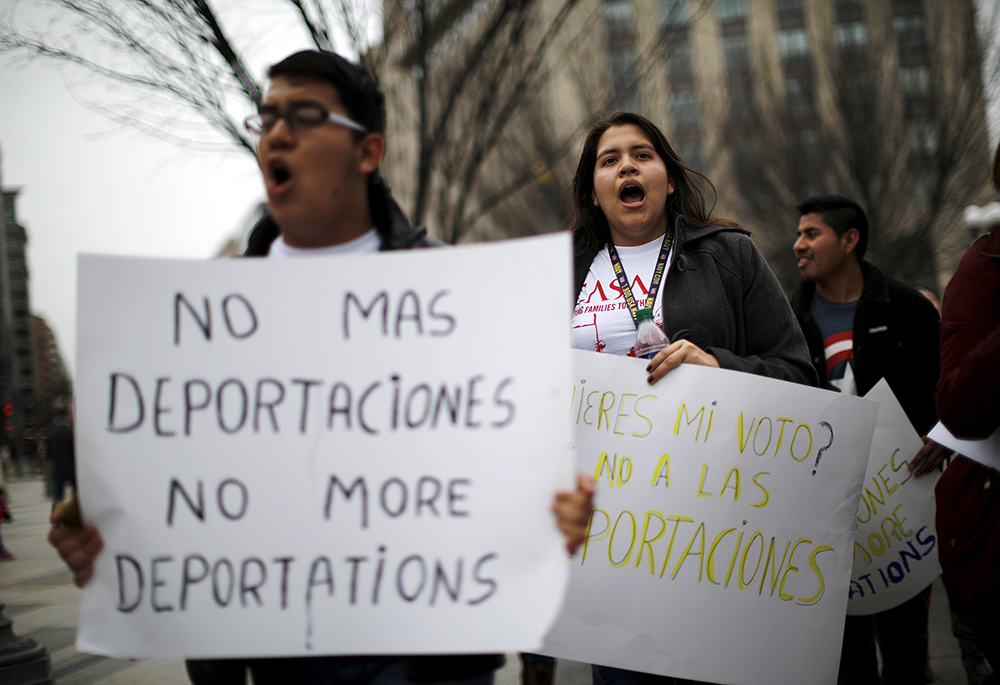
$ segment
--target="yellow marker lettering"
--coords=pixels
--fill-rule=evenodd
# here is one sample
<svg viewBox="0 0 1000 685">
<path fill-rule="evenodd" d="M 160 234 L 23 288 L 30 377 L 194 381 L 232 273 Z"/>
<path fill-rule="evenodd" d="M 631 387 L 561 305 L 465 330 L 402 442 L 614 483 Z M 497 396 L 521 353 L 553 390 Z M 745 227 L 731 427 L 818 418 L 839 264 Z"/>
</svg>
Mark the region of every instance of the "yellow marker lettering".
<svg viewBox="0 0 1000 685">
<path fill-rule="evenodd" d="M 816 556 L 822 552 L 829 551 L 834 551 L 832 547 L 826 545 L 822 545 L 815 548 L 810 555 L 808 559 L 808 563 L 810 567 L 816 575 L 819 583 L 817 592 L 813 597 L 806 599 L 799 599 L 796 603 L 804 606 L 809 606 L 817 603 L 823 596 L 825 589 L 825 582 L 821 570 L 816 562 Z"/>
<path fill-rule="evenodd" d="M 703 463 L 703 465 L 697 496 L 700 497 L 713 497 L 712 493 L 704 493 L 704 485 L 708 470 L 708 466 L 707 463 Z"/>
<path fill-rule="evenodd" d="M 886 499 L 881 489 L 881 485 L 873 477 L 873 481 L 876 485 L 879 496 L 875 496 L 867 487 L 864 490 L 863 496 L 867 496 L 869 505 L 871 508 L 873 514 L 877 514 L 877 508 L 873 502 L 877 502 L 884 506 Z"/>
<path fill-rule="evenodd" d="M 615 484 L 615 472 L 617 468 L 617 453 L 614 457 L 614 461 L 609 464 L 606 452 L 602 452 L 599 458 L 597 466 L 594 473 L 594 482 L 599 484 L 602 473 L 607 472 L 609 487 L 614 488 Z"/>
<path fill-rule="evenodd" d="M 798 547 L 802 544 L 812 544 L 812 540 L 802 538 L 798 538 L 793 546 L 789 557 L 788 566 L 782 578 L 779 590 L 779 597 L 783 600 L 789 601 L 795 599 L 792 595 L 785 593 L 784 589 L 788 573 L 792 572 L 799 574 L 799 568 L 795 566 L 793 562 L 795 553 Z"/>
<path fill-rule="evenodd" d="M 695 413 L 694 418 L 690 416 L 685 403 L 681 402 L 678 409 L 676 422 L 673 431 L 674 436 L 678 435 L 682 414 L 685 418 L 685 422 L 689 426 L 698 418 L 698 427 L 696 431 L 695 441 L 698 441 L 704 417 L 705 409 L 704 405 Z"/>
<path fill-rule="evenodd" d="M 857 551 L 860 550 L 868 565 L 871 565 L 872 561 L 872 557 L 864 547 L 855 541 L 854 546 L 855 547 L 853 556 L 856 556 Z"/>
<path fill-rule="evenodd" d="M 639 404 L 645 400 L 655 400 L 657 396 L 647 395 L 637 399 L 633 410 L 636 416 L 642 419 L 647 425 L 647 429 L 645 433 L 638 433 L 633 431 L 632 435 L 636 437 L 644 437 L 650 433 L 652 429 L 652 425 L 649 418 L 639 412 Z"/>
<path fill-rule="evenodd" d="M 753 452 L 759 456 L 762 456 L 768 449 L 772 438 L 773 430 L 773 423 L 769 417 L 764 417 L 758 421 L 757 427 L 754 432 L 753 445 Z M 766 443 L 762 449 L 758 450 L 757 447 L 760 430 L 766 419 L 768 427 Z"/>
<path fill-rule="evenodd" d="M 709 422 L 706 431 L 705 442 L 707 442 L 711 431 L 714 417 L 714 409 L 711 409 L 709 416 Z"/>
<path fill-rule="evenodd" d="M 881 556 L 886 550 L 886 546 L 879 533 L 873 533 L 869 535 L 868 542 L 869 547 L 876 556 Z M 873 543 L 873 539 L 877 542 L 877 546 Z"/>
<path fill-rule="evenodd" d="M 768 574 L 768 567 L 770 563 L 771 589 L 770 596 L 773 596 L 774 592 L 777 588 L 780 579 L 781 580 L 786 558 L 790 544 L 790 541 L 786 543 L 780 563 L 776 570 L 775 565 L 776 556 L 775 551 L 775 539 L 773 536 L 770 541 L 764 563 L 764 571 L 761 575 L 761 579 L 758 594 L 760 597 Z"/>
<path fill-rule="evenodd" d="M 622 395 L 618 413 L 613 431 L 614 434 L 619 435 L 625 435 L 625 433 L 618 430 L 622 418 L 630 416 L 628 413 L 624 413 L 625 399 L 627 397 L 638 397 L 634 394 L 624 393 Z"/>
<path fill-rule="evenodd" d="M 756 419 L 752 420 L 749 429 L 746 434 L 746 438 L 744 439 L 743 425 L 744 425 L 742 412 L 740 412 L 738 420 L 738 443 L 741 455 L 749 443 L 751 434 L 754 430 Z"/>
<path fill-rule="evenodd" d="M 808 458 L 811 452 L 813 445 L 813 438 L 810 427 L 806 424 L 799 424 L 796 428 L 793 434 L 792 442 L 790 446 L 790 455 L 794 461 L 801 462 Z M 795 448 L 799 434 L 802 429 L 806 430 L 809 442 L 808 447 L 804 455 L 800 458 L 795 455 Z"/>
<path fill-rule="evenodd" d="M 619 487 L 623 487 L 627 483 L 631 476 L 632 470 L 631 460 L 629 456 L 625 455 L 622 455 L 621 463 L 618 468 L 618 480 L 617 482 Z M 625 470 L 627 465 L 627 471 Z"/>
<path fill-rule="evenodd" d="M 776 421 L 780 422 L 779 435 L 777 441 L 776 448 L 774 453 L 776 457 L 783 443 L 783 433 L 786 423 L 793 422 L 795 421 L 790 418 L 781 417 L 777 417 Z"/>
<path fill-rule="evenodd" d="M 607 413 L 614 408 L 615 402 L 615 396 L 613 392 L 609 391 L 606 391 L 601 394 L 598 411 L 598 430 L 601 430 L 602 421 L 607 423 L 607 427 L 611 427 L 611 423 Z M 610 404 L 605 405 L 605 399 L 610 395 Z"/>
<path fill-rule="evenodd" d="M 715 552 L 718 545 L 726 535 L 735 533 L 735 528 L 730 528 L 719 533 L 714 539 L 709 549 L 705 564 L 706 568 L 706 574 L 710 582 L 716 585 L 721 584 L 715 580 L 714 565 Z"/>
<path fill-rule="evenodd" d="M 669 454 L 664 453 L 659 459 L 651 482 L 651 486 L 655 487 L 657 483 L 661 479 L 665 481 L 665 486 L 669 489 L 670 481 L 670 459 Z"/>
<path fill-rule="evenodd" d="M 590 518 L 582 549 L 581 564 L 585 562 L 587 552 L 590 541 L 598 541 L 602 540 L 608 536 L 610 532 L 610 518 L 606 511 L 598 508 L 595 508 Z M 592 533 L 594 520 L 598 514 L 603 515 L 605 520 L 605 527 L 601 532 L 596 534 Z"/>
<path fill-rule="evenodd" d="M 904 460 L 898 465 L 896 464 L 895 459 L 900 450 L 897 448 L 892 454 L 890 458 L 890 463 L 894 472 L 897 472 L 908 465 L 908 461 Z M 913 477 L 913 471 L 907 469 L 907 476 L 900 484 L 901 486 Z"/>
<path fill-rule="evenodd" d="M 654 576 L 655 568 L 654 553 L 651 544 L 661 538 L 664 534 L 666 530 L 666 522 L 660 512 L 653 510 L 645 512 L 640 547 L 634 564 L 634 568 L 638 568 L 643 557 L 644 550 L 648 550 L 649 556 L 650 573 Z M 651 540 L 648 536 L 649 524 L 653 516 L 659 519 L 661 525 L 658 533 Z"/>
<path fill-rule="evenodd" d="M 608 556 L 609 561 L 612 567 L 619 568 L 627 564 L 633 550 L 637 531 L 636 521 L 634 516 L 629 510 L 623 510 L 619 515 L 613 528 L 612 529 L 609 541 Z M 622 517 L 627 514 L 631 523 L 631 534 L 630 545 L 626 554 L 621 562 L 615 562 L 612 555 L 613 551 L 615 534 Z"/>
<path fill-rule="evenodd" d="M 699 557 L 698 581 L 701 582 L 703 573 L 702 570 L 704 560 L 705 540 L 705 523 L 701 522 L 684 551 L 675 568 L 671 575 L 671 579 L 675 578 L 680 568 L 688 556 L 695 556 Z M 697 552 L 690 552 L 695 540 L 699 540 L 699 547 Z"/>
<path fill-rule="evenodd" d="M 583 423 L 587 425 L 592 425 L 592 422 L 587 419 L 588 414 L 590 410 L 594 408 L 591 402 L 592 396 L 596 394 L 600 395 L 600 391 L 596 390 L 592 390 L 587 394 L 586 398 L 587 406 L 583 413 Z"/>
<path fill-rule="evenodd" d="M 672 549 L 679 526 L 680 522 L 693 522 L 693 519 L 687 517 L 676 515 L 672 515 L 665 518 L 668 521 L 674 521 L 675 523 L 674 527 L 659 576 L 662 578 L 664 574 L 672 554 Z"/>
<path fill-rule="evenodd" d="M 877 471 L 877 475 L 881 480 L 886 489 L 886 495 L 888 496 L 894 493 L 899 487 L 899 485 L 894 485 L 890 488 L 888 480 L 882 473 L 885 469 L 889 468 L 889 464 L 885 464 Z"/>
<path fill-rule="evenodd" d="M 740 472 L 738 467 L 734 466 L 730 470 L 726 477 L 724 484 L 720 493 L 720 500 L 728 487 L 734 490 L 734 503 L 739 501 L 741 491 Z M 734 485 L 730 486 L 730 480 L 734 478 Z"/>
<path fill-rule="evenodd" d="M 742 530 L 738 535 L 736 544 L 730 564 L 728 568 L 724 584 L 724 587 L 728 587 L 737 559 L 743 535 Z"/>
<path fill-rule="evenodd" d="M 768 472 L 762 472 L 757 474 L 753 478 L 753 483 L 763 492 L 763 499 L 757 503 L 751 504 L 752 507 L 757 508 L 763 508 L 767 506 L 770 497 L 769 492 L 758 480 L 760 477 L 771 474 Z"/>
<path fill-rule="evenodd" d="M 739 588 L 742 590 L 749 586 L 754 580 L 763 558 L 764 546 L 763 536 L 759 531 L 755 531 L 750 540 L 745 548 L 741 557 L 739 575 Z M 747 556 L 754 542 L 758 537 L 760 540 L 761 548 L 757 563 L 753 574 L 749 581 L 745 580 L 745 571 Z"/>
</svg>

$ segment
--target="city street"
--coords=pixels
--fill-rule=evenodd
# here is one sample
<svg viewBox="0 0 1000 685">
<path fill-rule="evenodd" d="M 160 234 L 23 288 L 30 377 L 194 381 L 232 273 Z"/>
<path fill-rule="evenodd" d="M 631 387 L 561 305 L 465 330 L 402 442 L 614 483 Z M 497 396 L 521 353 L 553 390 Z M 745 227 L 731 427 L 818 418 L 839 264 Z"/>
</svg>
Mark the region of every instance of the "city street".
<svg viewBox="0 0 1000 685">
<path fill-rule="evenodd" d="M 61 685 L 171 685 L 188 683 L 181 661 L 124 661 L 80 653 L 73 647 L 78 617 L 79 591 L 72 585 L 71 576 L 46 540 L 47 521 L 50 505 L 44 496 L 42 479 L 9 480 L 10 504 L 16 520 L 0 529 L 5 546 L 16 555 L 17 560 L 0 563 L 0 601 L 5 605 L 4 614 L 13 621 L 13 630 L 18 636 L 29 637 L 46 646 L 51 656 L 55 681 Z M 966 681 L 957 640 L 952 635 L 943 586 L 937 581 L 934 587 L 931 611 L 931 632 L 930 655 L 936 683 L 940 685 L 963 685 Z M 590 680 L 590 667 L 576 662 L 559 661 L 555 685 L 587 685 Z M 497 675 L 497 685 L 517 685 L 519 678 L 519 664 L 515 655 L 508 655 L 507 664 Z"/>
</svg>

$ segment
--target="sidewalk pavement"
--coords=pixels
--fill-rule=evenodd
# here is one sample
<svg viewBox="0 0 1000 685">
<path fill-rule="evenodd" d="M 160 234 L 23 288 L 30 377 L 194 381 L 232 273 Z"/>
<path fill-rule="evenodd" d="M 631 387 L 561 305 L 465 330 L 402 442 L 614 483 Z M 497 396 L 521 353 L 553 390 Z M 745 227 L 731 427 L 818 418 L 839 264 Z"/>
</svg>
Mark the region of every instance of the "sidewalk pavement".
<svg viewBox="0 0 1000 685">
<path fill-rule="evenodd" d="M 184 685 L 188 683 L 183 662 L 175 660 L 129 661 L 79 653 L 74 646 L 78 616 L 79 590 L 73 586 L 71 575 L 46 539 L 50 504 L 44 495 L 43 481 L 39 478 L 8 481 L 9 501 L 15 521 L 0 528 L 4 544 L 16 557 L 15 561 L 0 562 L 0 603 L 5 604 L 4 614 L 13 621 L 13 629 L 16 635 L 33 639 L 47 648 L 51 657 L 55 682 L 61 685 Z M 957 641 L 951 633 L 946 594 L 939 580 L 932 591 L 930 656 L 936 685 L 966 685 L 966 678 Z M 556 672 L 556 685 L 591 685 L 590 666 L 582 663 L 560 660 Z M 516 655 L 508 655 L 506 666 L 497 673 L 496 685 L 518 685 L 520 665 Z"/>
</svg>

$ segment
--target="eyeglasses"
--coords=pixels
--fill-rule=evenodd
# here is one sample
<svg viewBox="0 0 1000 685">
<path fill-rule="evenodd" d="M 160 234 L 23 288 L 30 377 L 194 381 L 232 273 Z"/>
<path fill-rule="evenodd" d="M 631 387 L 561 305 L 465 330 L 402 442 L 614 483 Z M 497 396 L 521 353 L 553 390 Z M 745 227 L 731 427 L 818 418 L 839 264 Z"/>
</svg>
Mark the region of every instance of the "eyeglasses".
<svg viewBox="0 0 1000 685">
<path fill-rule="evenodd" d="M 329 121 L 361 133 L 368 133 L 367 128 L 360 124 L 342 115 L 330 112 L 320 105 L 313 103 L 298 103 L 291 106 L 287 112 L 282 113 L 272 107 L 263 107 L 259 113 L 247 117 L 244 122 L 245 128 L 250 132 L 259 136 L 269 132 L 279 119 L 285 119 L 290 129 L 297 130 L 312 128 Z"/>
</svg>

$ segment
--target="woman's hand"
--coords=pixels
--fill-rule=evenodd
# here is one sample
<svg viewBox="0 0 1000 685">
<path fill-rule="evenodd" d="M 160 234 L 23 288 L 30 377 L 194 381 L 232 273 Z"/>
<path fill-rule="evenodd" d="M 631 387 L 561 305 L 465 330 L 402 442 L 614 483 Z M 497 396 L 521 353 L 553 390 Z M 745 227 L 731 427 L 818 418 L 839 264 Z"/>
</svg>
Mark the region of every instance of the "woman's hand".
<svg viewBox="0 0 1000 685">
<path fill-rule="evenodd" d="M 703 350 L 690 341 L 682 339 L 673 343 L 655 355 L 646 368 L 649 373 L 647 380 L 649 384 L 653 384 L 671 371 L 683 364 L 694 364 L 719 368 L 719 362 L 715 356 Z"/>
<path fill-rule="evenodd" d="M 66 503 L 59 503 L 54 508 L 49 520 L 53 526 L 49 531 L 48 540 L 73 573 L 75 586 L 82 588 L 90 579 L 94 570 L 94 560 L 103 547 L 103 541 L 97 529 L 91 525 L 82 527 L 63 524 L 62 515 Z"/>
<path fill-rule="evenodd" d="M 557 525 L 565 538 L 566 548 L 570 555 L 574 554 L 576 550 L 585 538 L 591 515 L 593 511 L 593 498 L 595 491 L 595 484 L 593 480 L 582 473 L 577 473 L 577 487 L 575 491 L 557 491 L 552 509 L 557 519 Z"/>
</svg>

